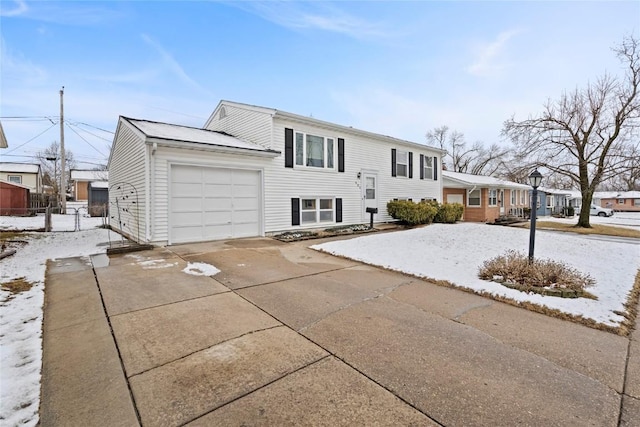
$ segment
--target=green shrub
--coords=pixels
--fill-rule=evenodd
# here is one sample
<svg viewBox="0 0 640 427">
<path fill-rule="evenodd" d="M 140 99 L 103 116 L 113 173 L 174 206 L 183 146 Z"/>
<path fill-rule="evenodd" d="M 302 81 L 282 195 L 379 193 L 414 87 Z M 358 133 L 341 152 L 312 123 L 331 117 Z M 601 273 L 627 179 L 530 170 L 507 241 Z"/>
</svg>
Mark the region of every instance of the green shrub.
<svg viewBox="0 0 640 427">
<path fill-rule="evenodd" d="M 450 204 L 442 204 L 438 206 L 438 211 L 436 216 L 433 222 L 440 223 L 445 223 L 452 224 L 458 221 L 462 218 L 464 208 L 462 204 L 456 203 Z"/>
<path fill-rule="evenodd" d="M 387 203 L 387 210 L 389 215 L 395 219 L 399 220 L 408 225 L 429 224 L 432 222 L 438 211 L 437 207 L 435 207 L 427 202 L 415 203 L 411 201 L 406 201 L 400 200 L 398 201 L 391 201 Z"/>
</svg>

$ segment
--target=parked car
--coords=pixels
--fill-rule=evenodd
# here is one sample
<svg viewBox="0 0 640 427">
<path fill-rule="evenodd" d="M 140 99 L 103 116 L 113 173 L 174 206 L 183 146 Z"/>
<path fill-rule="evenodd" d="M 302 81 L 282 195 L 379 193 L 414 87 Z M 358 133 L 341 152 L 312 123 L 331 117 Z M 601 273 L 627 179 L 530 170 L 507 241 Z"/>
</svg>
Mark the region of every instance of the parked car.
<svg viewBox="0 0 640 427">
<path fill-rule="evenodd" d="M 608 208 L 604 208 L 599 206 L 593 205 L 591 205 L 590 211 L 590 215 L 595 215 L 603 217 L 613 216 L 614 212 L 612 209 Z"/>
</svg>

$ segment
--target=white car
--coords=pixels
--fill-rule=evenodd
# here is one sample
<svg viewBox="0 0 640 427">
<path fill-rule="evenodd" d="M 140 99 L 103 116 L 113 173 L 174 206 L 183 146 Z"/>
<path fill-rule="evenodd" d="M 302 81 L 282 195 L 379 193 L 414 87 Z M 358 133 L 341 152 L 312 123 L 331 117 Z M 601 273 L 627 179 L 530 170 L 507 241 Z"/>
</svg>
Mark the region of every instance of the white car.
<svg viewBox="0 0 640 427">
<path fill-rule="evenodd" d="M 604 208 L 599 206 L 593 205 L 591 205 L 590 211 L 590 215 L 596 215 L 602 217 L 604 217 L 613 216 L 614 212 L 612 209 L 608 208 Z"/>
</svg>

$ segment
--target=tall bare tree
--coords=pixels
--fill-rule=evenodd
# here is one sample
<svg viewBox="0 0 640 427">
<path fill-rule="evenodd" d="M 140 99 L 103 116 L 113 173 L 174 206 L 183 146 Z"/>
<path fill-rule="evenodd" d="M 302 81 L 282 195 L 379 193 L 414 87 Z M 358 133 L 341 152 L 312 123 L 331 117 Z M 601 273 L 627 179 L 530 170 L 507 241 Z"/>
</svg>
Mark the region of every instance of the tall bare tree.
<svg viewBox="0 0 640 427">
<path fill-rule="evenodd" d="M 478 175 L 482 174 L 493 175 L 499 168 L 502 161 L 508 150 L 495 144 L 493 144 L 487 148 L 480 142 L 476 142 L 470 147 L 467 146 L 463 133 L 455 130 L 451 130 L 445 125 L 433 129 L 426 134 L 426 139 L 429 144 L 437 146 L 446 151 L 443 162 L 447 170 Z"/>
<path fill-rule="evenodd" d="M 59 187 L 60 181 L 60 177 L 63 171 L 61 169 L 61 154 L 60 145 L 57 141 L 53 141 L 47 148 L 36 153 L 36 157 L 43 173 L 43 184 L 52 186 L 55 194 L 58 195 L 62 192 Z M 73 154 L 70 150 L 65 149 L 65 156 L 66 182 L 69 183 L 70 179 L 70 170 L 75 167 L 75 162 Z M 65 188 L 64 194 L 66 194 L 66 190 Z"/>
<path fill-rule="evenodd" d="M 624 76 L 618 78 L 605 74 L 584 88 L 565 93 L 556 101 L 548 100 L 541 115 L 517 122 L 513 117 L 504 123 L 503 134 L 512 140 L 521 153 L 528 153 L 533 164 L 570 179 L 582 192 L 582 206 L 577 227 L 590 227 L 589 212 L 594 192 L 600 183 L 620 173 L 626 167 L 628 146 L 638 144 L 638 130 L 640 114 L 640 98 L 638 94 L 640 82 L 640 47 L 637 38 L 628 36 L 613 50 L 625 68 Z"/>
</svg>

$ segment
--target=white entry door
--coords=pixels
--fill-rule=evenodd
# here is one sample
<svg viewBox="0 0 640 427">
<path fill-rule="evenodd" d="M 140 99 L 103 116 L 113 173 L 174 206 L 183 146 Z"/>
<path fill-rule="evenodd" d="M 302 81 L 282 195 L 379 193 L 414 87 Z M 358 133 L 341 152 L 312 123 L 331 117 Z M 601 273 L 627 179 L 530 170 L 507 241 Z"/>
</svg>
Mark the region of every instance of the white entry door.
<svg viewBox="0 0 640 427">
<path fill-rule="evenodd" d="M 366 208 L 378 208 L 377 197 L 377 174 L 373 173 L 362 173 L 362 187 L 363 209 L 363 220 L 369 221 L 370 217 L 370 214 L 366 212 Z"/>
<path fill-rule="evenodd" d="M 258 236 L 261 232 L 261 177 L 259 171 L 192 166 L 173 165 L 171 169 L 170 206 L 169 218 L 170 224 L 170 244 Z"/>
<path fill-rule="evenodd" d="M 504 191 L 505 190 L 501 189 L 498 195 L 499 199 L 500 215 L 505 215 L 505 210 L 504 195 Z"/>
</svg>

